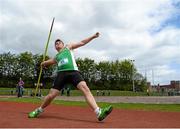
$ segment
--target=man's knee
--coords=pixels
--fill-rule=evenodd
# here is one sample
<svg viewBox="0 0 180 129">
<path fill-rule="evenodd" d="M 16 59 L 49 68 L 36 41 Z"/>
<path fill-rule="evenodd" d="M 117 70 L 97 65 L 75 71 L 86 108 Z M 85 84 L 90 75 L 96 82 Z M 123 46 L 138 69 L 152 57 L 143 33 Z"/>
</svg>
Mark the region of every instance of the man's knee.
<svg viewBox="0 0 180 129">
<path fill-rule="evenodd" d="M 51 92 L 46 96 L 47 99 L 51 99 L 52 100 L 53 99 L 58 95 L 59 91 L 58 92 L 53 90 L 49 91 Z"/>
<path fill-rule="evenodd" d="M 82 81 L 84 82 L 80 82 L 78 85 L 78 88 L 84 92 L 86 93 L 90 92 L 90 90 L 86 83 L 87 82 Z"/>
<path fill-rule="evenodd" d="M 54 98 L 52 94 L 48 94 L 45 98 L 45 99 L 52 100 Z"/>
</svg>

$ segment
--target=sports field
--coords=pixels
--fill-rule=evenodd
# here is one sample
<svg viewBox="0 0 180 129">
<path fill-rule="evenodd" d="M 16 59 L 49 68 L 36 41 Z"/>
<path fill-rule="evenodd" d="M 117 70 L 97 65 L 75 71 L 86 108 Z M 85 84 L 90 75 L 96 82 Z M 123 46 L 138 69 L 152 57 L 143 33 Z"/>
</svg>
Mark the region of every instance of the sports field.
<svg viewBox="0 0 180 129">
<path fill-rule="evenodd" d="M 3 117 L 0 122 L 0 127 L 3 128 L 136 128 L 180 128 L 180 104 L 149 104 L 117 103 L 110 103 L 113 105 L 114 109 L 110 116 L 109 116 L 102 122 L 98 122 L 95 115 L 91 109 L 87 105 L 85 102 L 62 101 L 58 100 L 54 101 L 52 105 L 50 105 L 42 115 L 37 118 L 33 119 L 29 119 L 27 116 L 28 113 L 38 106 L 41 100 L 36 98 L 17 98 L 13 97 L 9 98 L 5 97 L 0 97 L 0 116 L 4 116 Z M 97 103 L 101 106 L 108 104 L 109 103 Z"/>
</svg>

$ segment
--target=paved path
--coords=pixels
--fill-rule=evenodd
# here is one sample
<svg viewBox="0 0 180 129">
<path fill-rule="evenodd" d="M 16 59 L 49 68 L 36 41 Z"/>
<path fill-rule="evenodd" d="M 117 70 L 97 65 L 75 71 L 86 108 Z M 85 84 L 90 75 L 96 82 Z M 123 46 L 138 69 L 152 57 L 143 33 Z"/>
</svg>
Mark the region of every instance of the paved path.
<svg viewBox="0 0 180 129">
<path fill-rule="evenodd" d="M 109 97 L 103 96 L 95 96 L 95 100 L 98 102 L 102 102 L 119 103 L 151 103 L 160 104 L 158 103 L 163 104 L 180 104 L 180 96 L 151 96 L 153 97 L 149 96 L 137 96 L 133 97 L 127 96 L 107 96 Z M 69 97 L 63 96 L 59 96 L 55 99 L 70 101 L 85 101 L 84 97 L 80 96 L 75 96 Z"/>
<path fill-rule="evenodd" d="M 129 96 L 95 96 L 95 100 L 98 102 L 102 102 L 117 103 L 147 103 L 152 104 L 150 103 L 155 104 L 180 104 L 180 96 L 133 96 L 135 97 Z M 63 96 L 59 96 L 55 98 L 59 100 L 72 101 L 85 101 L 85 98 L 82 96 L 69 96 L 71 97 Z M 0 98 L 9 98 L 13 97 L 13 98 L 17 96 L 0 96 Z M 22 96 L 25 97 L 30 97 L 28 96 Z"/>
</svg>

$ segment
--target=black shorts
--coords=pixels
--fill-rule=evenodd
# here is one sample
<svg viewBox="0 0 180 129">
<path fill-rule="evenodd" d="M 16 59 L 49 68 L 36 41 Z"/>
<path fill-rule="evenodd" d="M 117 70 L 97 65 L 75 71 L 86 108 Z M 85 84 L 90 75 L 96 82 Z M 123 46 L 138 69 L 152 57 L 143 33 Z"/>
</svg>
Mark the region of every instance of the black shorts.
<svg viewBox="0 0 180 129">
<path fill-rule="evenodd" d="M 71 84 L 76 87 L 78 87 L 76 86 L 80 83 L 78 82 L 84 81 L 84 80 L 79 71 L 60 71 L 62 72 L 58 72 L 57 77 L 56 77 L 52 88 L 55 89 L 59 90 L 59 91 L 64 88 L 65 85 L 67 84 Z"/>
</svg>

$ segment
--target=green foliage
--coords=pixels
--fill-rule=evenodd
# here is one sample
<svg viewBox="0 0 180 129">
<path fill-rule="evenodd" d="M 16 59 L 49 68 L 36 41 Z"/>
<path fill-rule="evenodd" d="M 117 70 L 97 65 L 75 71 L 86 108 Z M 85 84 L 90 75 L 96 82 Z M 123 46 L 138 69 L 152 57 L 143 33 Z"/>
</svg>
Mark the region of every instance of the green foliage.
<svg viewBox="0 0 180 129">
<path fill-rule="evenodd" d="M 21 53 L 18 55 L 12 54 L 10 52 L 6 53 L 0 54 L 0 87 L 16 87 L 17 84 L 20 77 L 22 78 L 25 83 L 25 87 L 34 87 L 34 83 L 37 81 L 37 77 L 39 72 L 40 66 L 40 62 L 41 64 L 43 55 L 33 55 L 32 53 L 28 52 Z M 41 80 L 51 80 L 50 77 L 50 76 L 52 73 L 52 67 L 51 69 L 43 70 L 43 74 L 44 72 L 47 76 L 42 78 Z M 47 59 L 49 58 L 48 56 Z"/>
<path fill-rule="evenodd" d="M 79 58 L 76 60 L 80 71 L 81 71 L 83 77 L 91 89 L 107 90 L 111 89 L 112 90 L 121 90 L 132 91 L 132 83 L 134 79 L 134 81 L 136 90 L 140 91 L 144 91 L 146 88 L 146 79 L 139 73 L 137 71 L 132 61 L 130 60 L 126 60 L 120 61 L 118 60 L 110 62 L 111 61 L 102 61 L 98 63 L 91 59 L 87 58 L 83 59 Z M 10 52 L 6 53 L 0 54 L 0 87 L 15 87 L 20 77 L 24 80 L 25 83 L 25 87 L 34 87 L 34 85 L 37 81 L 39 74 L 40 69 L 40 65 L 43 59 L 43 55 L 38 55 L 40 54 L 33 55 L 32 53 L 28 52 L 21 53 L 18 55 L 12 54 Z M 52 75 L 56 68 L 56 66 L 52 66 L 47 69 L 43 69 L 42 76 L 41 81 L 42 79 L 42 83 L 46 85 L 46 87 L 50 87 L 52 83 Z M 45 60 L 49 59 L 48 55 Z"/>
</svg>

